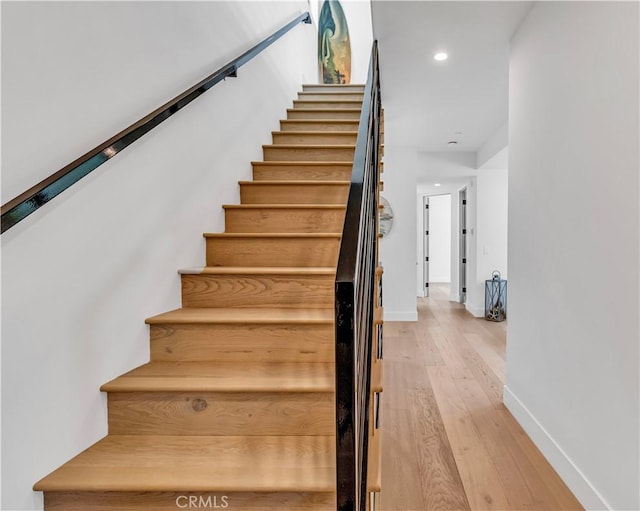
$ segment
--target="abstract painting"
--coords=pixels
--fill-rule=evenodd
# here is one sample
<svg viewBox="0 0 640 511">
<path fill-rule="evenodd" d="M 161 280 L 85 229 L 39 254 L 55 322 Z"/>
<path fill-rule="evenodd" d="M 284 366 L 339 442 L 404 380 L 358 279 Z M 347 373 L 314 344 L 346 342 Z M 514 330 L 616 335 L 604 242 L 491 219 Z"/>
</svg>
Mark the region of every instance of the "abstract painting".
<svg viewBox="0 0 640 511">
<path fill-rule="evenodd" d="M 339 0 L 324 0 L 319 16 L 318 29 L 318 52 L 320 68 L 321 82 L 325 84 L 349 84 L 351 75 L 351 49 L 347 21 Z"/>
</svg>

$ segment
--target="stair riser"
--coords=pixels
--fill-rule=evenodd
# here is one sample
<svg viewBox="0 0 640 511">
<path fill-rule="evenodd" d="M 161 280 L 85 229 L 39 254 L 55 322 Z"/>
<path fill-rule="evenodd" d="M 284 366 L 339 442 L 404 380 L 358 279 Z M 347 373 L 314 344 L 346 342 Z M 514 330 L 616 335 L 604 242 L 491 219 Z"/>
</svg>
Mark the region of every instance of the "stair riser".
<svg viewBox="0 0 640 511">
<path fill-rule="evenodd" d="M 288 131 L 286 132 L 274 133 L 272 137 L 274 144 L 292 144 L 313 145 L 324 144 L 355 145 L 357 134 L 348 132 L 325 132 L 319 131 L 313 134 L 309 133 L 300 134 L 294 131 Z"/>
<path fill-rule="evenodd" d="M 330 493 L 246 492 L 239 493 L 226 491 L 196 492 L 45 492 L 44 500 L 46 511 L 178 511 L 182 509 L 228 509 L 232 511 L 335 511 L 335 494 Z"/>
<path fill-rule="evenodd" d="M 361 113 L 359 110 L 347 110 L 343 111 L 337 110 L 325 111 L 325 109 L 308 109 L 303 111 L 294 109 L 287 110 L 287 119 L 340 119 L 359 120 Z"/>
<path fill-rule="evenodd" d="M 331 101 L 335 100 L 356 101 L 362 102 L 363 100 L 364 92 L 346 92 L 336 91 L 314 92 L 306 91 L 298 94 L 298 99 L 305 101 L 313 100 L 314 101 L 331 100 Z"/>
<path fill-rule="evenodd" d="M 341 238 L 330 238 L 206 238 L 206 266 L 276 267 L 336 267 Z"/>
<path fill-rule="evenodd" d="M 324 109 L 328 108 L 333 109 L 340 109 L 344 108 L 348 109 L 361 108 L 362 100 L 354 101 L 328 100 L 315 101 L 299 100 L 294 100 L 293 105 L 294 109 L 298 108 L 307 109 L 309 108 L 314 109 Z"/>
<path fill-rule="evenodd" d="M 345 212 L 344 208 L 328 209 L 315 209 L 311 208 L 299 209 L 274 209 L 245 209 L 233 208 L 225 210 L 225 220 L 226 232 L 239 233 L 254 233 L 258 232 L 273 233 L 337 233 L 342 232 Z"/>
<path fill-rule="evenodd" d="M 354 92 L 356 91 L 364 93 L 365 85 L 351 84 L 342 85 L 334 84 L 306 84 L 302 86 L 304 92 Z"/>
<path fill-rule="evenodd" d="M 319 275 L 315 276 L 301 275 L 190 275 L 182 275 L 182 307 L 267 307 L 306 308 L 329 308 L 334 306 L 334 275 Z"/>
<path fill-rule="evenodd" d="M 272 325 L 228 324 L 172 324 L 170 325 L 150 325 L 151 361 L 184 362 L 216 361 L 221 362 L 334 362 L 334 324 L 276 324 Z"/>
<path fill-rule="evenodd" d="M 345 122 L 330 122 L 318 120 L 317 121 L 309 120 L 280 120 L 280 129 L 287 132 L 294 131 L 357 131 L 359 123 L 358 120 L 348 120 Z"/>
<path fill-rule="evenodd" d="M 263 149 L 264 161 L 333 161 L 352 162 L 354 157 L 355 147 L 353 146 L 338 147 L 324 146 L 313 147 L 307 146 L 265 146 Z"/>
<path fill-rule="evenodd" d="M 299 185 L 291 184 L 274 185 L 276 184 L 265 185 L 250 183 L 252 184 L 241 184 L 240 188 L 241 204 L 325 204 L 346 205 L 349 189 L 349 182 L 340 185 L 328 184 Z"/>
<path fill-rule="evenodd" d="M 334 415 L 335 398 L 333 393 L 300 392 L 296 393 L 252 392 L 120 392 L 108 394 L 109 434 L 138 435 L 230 435 L 333 435 L 335 430 Z"/>
<path fill-rule="evenodd" d="M 266 180 L 316 180 L 320 181 L 327 180 L 344 180 L 349 181 L 351 177 L 352 167 L 352 163 L 332 166 L 313 166 L 304 164 L 293 166 L 268 166 L 258 163 L 253 163 L 253 178 L 255 181 Z"/>
</svg>

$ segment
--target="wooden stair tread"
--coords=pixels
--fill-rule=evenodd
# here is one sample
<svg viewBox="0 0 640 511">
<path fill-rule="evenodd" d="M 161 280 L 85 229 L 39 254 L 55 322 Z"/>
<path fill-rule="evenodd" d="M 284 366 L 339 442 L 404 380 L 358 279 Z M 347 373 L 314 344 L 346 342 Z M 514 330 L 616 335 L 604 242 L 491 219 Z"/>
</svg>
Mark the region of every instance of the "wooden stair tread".
<svg viewBox="0 0 640 511">
<path fill-rule="evenodd" d="M 249 275 L 332 275 L 336 272 L 336 268 L 326 267 L 234 267 L 204 266 L 204 267 L 181 269 L 178 273 L 188 275 L 234 275 L 238 274 Z"/>
<path fill-rule="evenodd" d="M 321 181 L 321 182 L 314 180 L 273 180 L 251 181 L 243 180 L 238 182 L 240 185 L 247 186 L 299 186 L 344 186 L 349 184 L 349 181 L 331 180 Z"/>
<path fill-rule="evenodd" d="M 101 440 L 34 485 L 36 491 L 245 491 L 268 492 L 282 491 L 335 492 L 335 436 L 227 436 L 109 435 Z"/>
<path fill-rule="evenodd" d="M 131 371 L 103 385 L 100 391 L 111 392 L 285 392 L 334 392 L 334 365 L 327 363 L 291 362 L 269 363 L 251 362 L 235 363 L 203 362 L 150 362 Z"/>
<path fill-rule="evenodd" d="M 383 359 L 379 359 L 372 362 L 371 367 L 371 392 L 383 392 Z"/>
<path fill-rule="evenodd" d="M 204 238 L 252 238 L 256 239 L 267 238 L 282 238 L 286 239 L 293 238 L 293 239 L 300 238 L 308 238 L 312 239 L 317 238 L 342 238 L 342 233 L 261 233 L 203 233 Z"/>
<path fill-rule="evenodd" d="M 368 440 L 369 444 L 368 462 L 367 471 L 367 490 L 371 492 L 377 492 L 381 491 L 381 477 L 382 473 L 381 466 L 381 434 L 378 429 L 377 434 L 370 436 Z"/>
<path fill-rule="evenodd" d="M 294 99 L 293 102 L 295 104 L 323 104 L 340 103 L 344 103 L 356 105 L 359 105 L 363 103 L 363 99 L 344 99 L 332 98 L 328 95 L 327 99 L 321 99 L 317 100 L 309 99 Z"/>
<path fill-rule="evenodd" d="M 328 113 L 339 113 L 350 112 L 352 113 L 357 112 L 361 112 L 361 108 L 329 108 L 331 107 L 325 108 L 304 108 L 293 108 L 287 109 L 287 112 L 294 111 L 299 113 L 306 112 L 311 112 L 315 113 L 319 112 Z M 331 120 L 330 118 L 326 120 Z"/>
<path fill-rule="evenodd" d="M 252 161 L 251 164 L 253 165 L 268 166 L 292 166 L 292 167 L 304 165 L 305 166 L 317 166 L 321 167 L 342 166 L 346 166 L 353 167 L 353 162 L 337 161 L 292 161 L 288 160 L 280 161 L 272 160 L 270 161 Z"/>
<path fill-rule="evenodd" d="M 350 137 L 357 136 L 358 132 L 357 130 L 349 131 L 334 131 L 328 130 L 324 131 L 312 130 L 300 130 L 295 132 L 287 131 L 272 131 L 272 135 L 302 136 L 323 136 L 330 135 Z M 312 122 L 318 122 L 317 120 Z"/>
<path fill-rule="evenodd" d="M 346 205 L 326 204 L 297 204 L 226 204 L 222 206 L 225 209 L 342 209 L 342 210 L 346 209 Z"/>
<path fill-rule="evenodd" d="M 263 144 L 262 147 L 265 148 L 292 149 L 300 150 L 301 149 L 350 149 L 355 148 L 355 144 Z"/>
<path fill-rule="evenodd" d="M 360 123 L 358 120 L 346 119 L 327 119 L 323 120 L 313 119 L 295 119 L 297 120 L 289 119 L 281 119 L 280 122 L 283 123 L 293 123 L 312 124 L 321 122 L 329 124 L 355 124 L 356 126 Z M 353 130 L 353 131 L 357 133 L 357 130 Z M 311 132 L 316 133 L 316 130 Z"/>
<path fill-rule="evenodd" d="M 195 323 L 204 324 L 214 323 L 219 324 L 278 324 L 285 323 L 314 324 L 332 324 L 336 316 L 332 310 L 322 309 L 263 308 L 180 308 L 151 317 L 146 320 L 146 324 L 191 324 Z"/>
<path fill-rule="evenodd" d="M 331 88 L 364 88 L 366 84 L 324 84 L 304 83 L 302 87 L 310 87 Z"/>
</svg>

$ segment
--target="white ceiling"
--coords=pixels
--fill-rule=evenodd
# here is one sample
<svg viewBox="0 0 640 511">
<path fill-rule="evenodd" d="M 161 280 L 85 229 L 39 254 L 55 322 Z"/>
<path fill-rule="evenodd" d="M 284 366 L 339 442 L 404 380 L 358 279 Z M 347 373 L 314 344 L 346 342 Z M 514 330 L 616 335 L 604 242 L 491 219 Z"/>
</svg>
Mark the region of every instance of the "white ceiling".
<svg viewBox="0 0 640 511">
<path fill-rule="evenodd" d="M 477 151 L 507 122 L 509 40 L 532 6 L 532 2 L 514 1 L 412 1 L 372 0 L 374 36 L 379 42 L 382 90 L 387 132 L 396 143 L 415 148 L 417 152 Z M 446 51 L 450 57 L 444 62 L 436 62 L 432 56 L 439 51 Z M 446 145 L 451 140 L 458 140 L 457 146 Z"/>
</svg>

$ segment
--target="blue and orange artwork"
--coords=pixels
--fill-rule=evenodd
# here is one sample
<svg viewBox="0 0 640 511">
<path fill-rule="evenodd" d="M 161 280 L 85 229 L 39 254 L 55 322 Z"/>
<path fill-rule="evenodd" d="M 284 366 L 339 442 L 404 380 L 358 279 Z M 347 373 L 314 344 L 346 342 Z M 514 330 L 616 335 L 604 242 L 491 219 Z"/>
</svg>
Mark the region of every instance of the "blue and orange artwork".
<svg viewBox="0 0 640 511">
<path fill-rule="evenodd" d="M 347 21 L 339 0 L 324 0 L 319 16 L 318 31 L 318 51 L 321 80 L 323 84 L 349 84 L 351 75 L 351 49 Z"/>
</svg>

